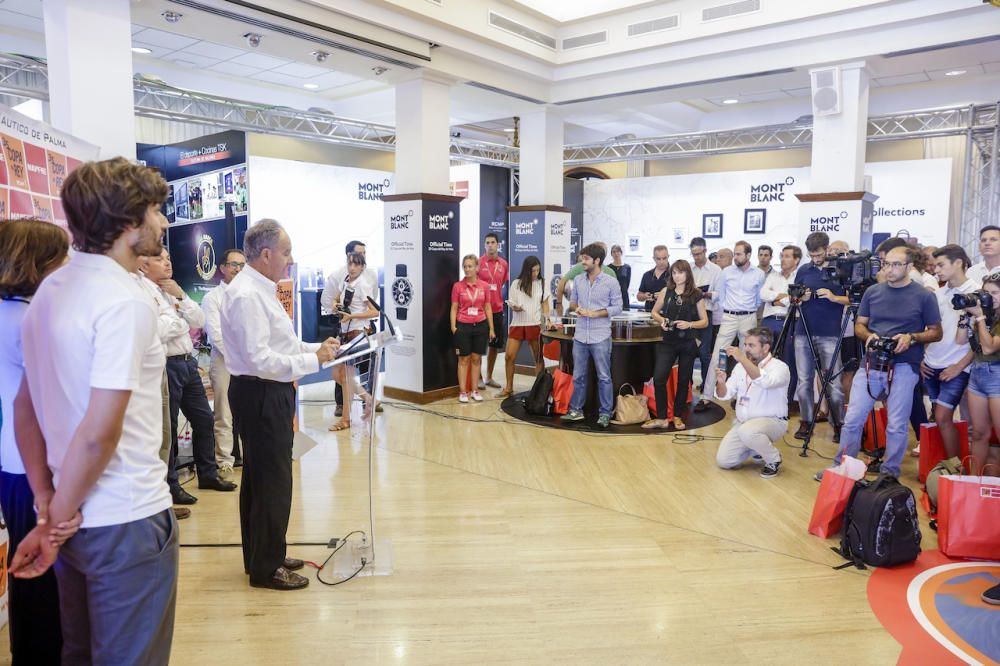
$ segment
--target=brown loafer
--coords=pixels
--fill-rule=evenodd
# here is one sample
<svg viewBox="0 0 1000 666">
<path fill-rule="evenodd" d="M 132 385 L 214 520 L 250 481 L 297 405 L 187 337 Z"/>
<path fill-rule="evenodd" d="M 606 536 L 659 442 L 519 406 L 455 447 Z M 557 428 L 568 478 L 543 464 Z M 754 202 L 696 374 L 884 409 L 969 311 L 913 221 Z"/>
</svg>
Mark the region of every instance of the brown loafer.
<svg viewBox="0 0 1000 666">
<path fill-rule="evenodd" d="M 191 510 L 185 507 L 173 507 L 173 510 L 176 520 L 181 520 L 189 518 L 191 514 Z"/>
<path fill-rule="evenodd" d="M 261 582 L 254 582 L 251 578 L 250 587 L 273 589 L 282 591 L 301 589 L 307 587 L 309 583 L 309 579 L 288 570 L 280 566 L 268 580 Z"/>
<path fill-rule="evenodd" d="M 290 571 L 295 571 L 304 568 L 304 561 L 300 559 L 287 557 L 283 561 L 283 567 Z"/>
</svg>

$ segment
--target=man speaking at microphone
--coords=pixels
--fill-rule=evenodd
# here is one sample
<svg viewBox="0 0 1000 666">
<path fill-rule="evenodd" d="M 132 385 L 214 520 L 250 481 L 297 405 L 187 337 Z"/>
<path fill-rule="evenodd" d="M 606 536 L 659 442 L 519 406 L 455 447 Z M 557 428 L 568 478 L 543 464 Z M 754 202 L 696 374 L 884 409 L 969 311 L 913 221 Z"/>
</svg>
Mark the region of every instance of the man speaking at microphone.
<svg viewBox="0 0 1000 666">
<path fill-rule="evenodd" d="M 250 586 L 284 590 L 300 589 L 308 586 L 308 579 L 293 572 L 303 566 L 302 560 L 286 557 L 286 534 L 291 506 L 293 425 L 295 409 L 295 389 L 292 383 L 303 376 L 318 371 L 321 364 L 333 360 L 338 344 L 332 337 L 321 343 L 302 343 L 295 335 L 291 320 L 277 299 L 276 283 L 285 277 L 289 266 L 293 263 L 290 238 L 278 222 L 266 219 L 258 222 L 247 231 L 244 239 L 245 269 L 233 279 L 223 296 L 221 310 L 222 335 L 227 352 L 225 362 L 231 376 L 229 401 L 244 450 L 244 462 L 240 498 L 240 518 L 245 572 L 250 575 Z"/>
</svg>

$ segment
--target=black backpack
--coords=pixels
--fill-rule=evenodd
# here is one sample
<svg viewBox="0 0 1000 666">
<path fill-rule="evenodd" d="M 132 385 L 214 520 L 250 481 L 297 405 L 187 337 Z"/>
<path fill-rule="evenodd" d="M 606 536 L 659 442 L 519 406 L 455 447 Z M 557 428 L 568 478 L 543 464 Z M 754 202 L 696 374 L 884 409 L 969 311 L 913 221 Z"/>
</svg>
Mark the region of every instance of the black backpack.
<svg viewBox="0 0 1000 666">
<path fill-rule="evenodd" d="M 853 564 L 860 569 L 864 569 L 866 564 L 879 567 L 895 565 L 914 561 L 920 552 L 921 535 L 914 496 L 910 490 L 891 475 L 881 475 L 873 481 L 859 480 L 854 486 L 845 511 L 844 530 L 839 549 L 832 549 L 850 561 L 839 569 Z"/>
<path fill-rule="evenodd" d="M 552 415 L 554 408 L 554 400 L 552 396 L 554 382 L 552 374 L 544 370 L 537 375 L 532 387 L 527 397 L 523 399 L 525 411 L 529 414 L 539 416 L 548 416 Z"/>
</svg>

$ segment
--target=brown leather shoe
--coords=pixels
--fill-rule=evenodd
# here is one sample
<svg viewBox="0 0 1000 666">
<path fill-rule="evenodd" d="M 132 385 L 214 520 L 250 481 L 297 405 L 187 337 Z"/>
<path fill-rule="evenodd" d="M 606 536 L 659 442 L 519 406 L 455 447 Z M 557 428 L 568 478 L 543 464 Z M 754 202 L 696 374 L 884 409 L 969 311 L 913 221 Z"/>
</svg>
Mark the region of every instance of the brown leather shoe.
<svg viewBox="0 0 1000 666">
<path fill-rule="evenodd" d="M 300 559 L 287 557 L 283 561 L 283 567 L 290 571 L 295 571 L 304 568 L 304 561 Z"/>
<path fill-rule="evenodd" d="M 251 578 L 250 587 L 265 588 L 283 591 L 301 589 L 307 587 L 309 583 L 308 579 L 300 575 L 290 571 L 283 567 L 279 567 L 274 573 L 271 578 L 263 582 L 254 582 Z"/>
<path fill-rule="evenodd" d="M 191 510 L 185 507 L 173 507 L 173 510 L 176 520 L 182 520 L 190 517 L 191 513 Z"/>
<path fill-rule="evenodd" d="M 810 428 L 810 422 L 804 421 L 800 421 L 800 424 L 799 428 L 794 435 L 795 439 L 805 440 Z"/>
</svg>

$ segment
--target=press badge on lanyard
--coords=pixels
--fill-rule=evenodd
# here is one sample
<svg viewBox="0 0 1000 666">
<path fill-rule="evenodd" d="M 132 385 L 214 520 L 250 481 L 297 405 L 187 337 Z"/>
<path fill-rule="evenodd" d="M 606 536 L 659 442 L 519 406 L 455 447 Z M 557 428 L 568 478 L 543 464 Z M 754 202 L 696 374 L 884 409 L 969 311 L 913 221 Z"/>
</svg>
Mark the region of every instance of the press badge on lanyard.
<svg viewBox="0 0 1000 666">
<path fill-rule="evenodd" d="M 492 269 L 487 265 L 491 277 L 490 284 L 490 290 L 496 292 L 498 287 L 496 283 L 496 268 L 500 266 L 499 261 L 497 261 Z M 502 273 L 502 266 L 501 271 Z"/>
<path fill-rule="evenodd" d="M 466 287 L 466 295 L 470 302 L 475 303 L 478 298 L 480 294 L 480 290 L 478 288 L 471 292 Z M 479 307 L 472 305 L 467 308 L 467 315 L 473 317 L 478 316 L 479 312 Z"/>
</svg>

